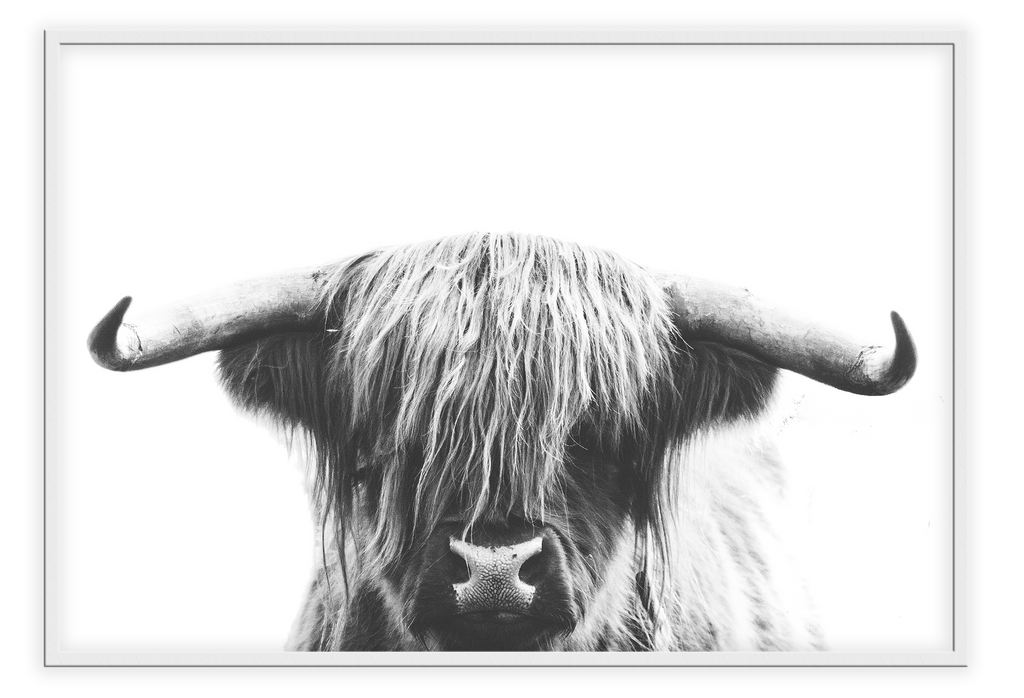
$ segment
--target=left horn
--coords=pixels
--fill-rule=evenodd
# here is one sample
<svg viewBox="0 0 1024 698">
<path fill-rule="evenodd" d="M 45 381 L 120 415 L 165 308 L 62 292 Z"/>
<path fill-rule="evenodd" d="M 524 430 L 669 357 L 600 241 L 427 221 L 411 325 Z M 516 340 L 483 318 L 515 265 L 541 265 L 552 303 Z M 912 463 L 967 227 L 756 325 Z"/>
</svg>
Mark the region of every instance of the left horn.
<svg viewBox="0 0 1024 698">
<path fill-rule="evenodd" d="M 914 375 L 917 360 L 916 349 L 905 323 L 896 312 L 890 313 L 896 342 L 892 349 L 871 345 L 865 346 L 847 341 L 811 323 L 797 321 L 758 300 L 747 291 L 687 277 L 662 277 L 662 284 L 666 292 L 676 326 L 683 338 L 702 339 L 733 346 L 777 367 L 787 369 L 844 391 L 864 395 L 887 395 L 899 389 Z"/>
<path fill-rule="evenodd" d="M 323 268 L 315 268 L 244 282 L 147 313 L 129 322 L 122 321 L 132 299 L 126 296 L 99 322 L 89 335 L 88 346 L 93 359 L 104 368 L 117 371 L 138 370 L 176 361 L 204 352 L 223 349 L 266 334 L 311 330 L 323 324 L 323 315 L 317 313 L 321 292 L 332 274 Z"/>
</svg>

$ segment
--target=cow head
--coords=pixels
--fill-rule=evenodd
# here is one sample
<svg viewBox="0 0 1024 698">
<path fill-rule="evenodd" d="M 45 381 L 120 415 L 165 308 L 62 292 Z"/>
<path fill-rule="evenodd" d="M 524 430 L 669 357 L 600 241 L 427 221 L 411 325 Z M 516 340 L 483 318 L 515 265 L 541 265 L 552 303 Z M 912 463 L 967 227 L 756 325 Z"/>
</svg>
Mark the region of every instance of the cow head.
<svg viewBox="0 0 1024 698">
<path fill-rule="evenodd" d="M 239 406 L 271 417 L 306 443 L 316 468 L 312 495 L 323 529 L 323 562 L 306 607 L 297 646 L 310 649 L 385 649 L 500 650 L 640 648 L 656 646 L 658 605 L 673 604 L 671 579 L 678 456 L 695 434 L 711 425 L 758 414 L 770 396 L 777 368 L 788 368 L 852 393 L 885 394 L 898 388 L 914 373 L 915 351 L 901 320 L 892 314 L 897 340 L 894 352 L 853 345 L 780 315 L 743 292 L 681 277 L 653 275 L 609 253 L 538 237 L 470 235 L 375 252 L 329 267 L 241 285 L 124 324 L 127 297 L 94 329 L 89 346 L 98 363 L 115 370 L 134 370 L 219 348 L 222 382 Z"/>
</svg>

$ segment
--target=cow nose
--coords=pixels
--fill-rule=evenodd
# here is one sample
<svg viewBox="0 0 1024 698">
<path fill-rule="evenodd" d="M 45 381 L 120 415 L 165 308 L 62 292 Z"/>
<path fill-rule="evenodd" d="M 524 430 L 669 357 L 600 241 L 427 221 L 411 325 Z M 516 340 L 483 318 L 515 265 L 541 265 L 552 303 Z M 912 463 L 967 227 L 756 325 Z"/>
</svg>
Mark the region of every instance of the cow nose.
<svg viewBox="0 0 1024 698">
<path fill-rule="evenodd" d="M 542 548 L 542 537 L 538 537 L 513 545 L 485 546 L 450 537 L 450 550 L 465 560 L 469 570 L 469 580 L 453 584 L 458 610 L 462 613 L 488 611 L 526 613 L 531 606 L 537 587 L 526 583 L 519 577 L 522 564 L 540 553 Z"/>
</svg>

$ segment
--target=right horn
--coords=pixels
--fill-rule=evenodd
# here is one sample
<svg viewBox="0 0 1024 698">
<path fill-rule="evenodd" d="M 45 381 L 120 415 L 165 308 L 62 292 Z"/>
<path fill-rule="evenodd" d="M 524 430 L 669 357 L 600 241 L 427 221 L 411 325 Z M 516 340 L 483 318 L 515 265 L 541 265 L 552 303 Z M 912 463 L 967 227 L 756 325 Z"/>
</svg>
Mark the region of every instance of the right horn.
<svg viewBox="0 0 1024 698">
<path fill-rule="evenodd" d="M 774 366 L 792 371 L 844 391 L 862 395 L 887 395 L 899 389 L 914 375 L 917 360 L 916 349 L 904 322 L 896 312 L 891 313 L 896 345 L 890 349 L 872 345 L 864 346 L 847 341 L 810 323 L 797 321 L 758 300 L 745 290 L 687 277 L 673 276 L 661 278 L 672 312 L 675 326 L 684 339 L 713 341 L 740 349 Z"/>
<path fill-rule="evenodd" d="M 132 371 L 177 361 L 197 354 L 226 348 L 273 333 L 311 331 L 322 328 L 325 321 L 318 309 L 321 295 L 331 276 L 330 269 L 314 268 L 243 282 L 162 308 L 125 322 L 124 317 L 132 299 L 126 296 L 95 326 L 88 338 L 89 351 L 97 364 L 114 371 Z"/>
</svg>

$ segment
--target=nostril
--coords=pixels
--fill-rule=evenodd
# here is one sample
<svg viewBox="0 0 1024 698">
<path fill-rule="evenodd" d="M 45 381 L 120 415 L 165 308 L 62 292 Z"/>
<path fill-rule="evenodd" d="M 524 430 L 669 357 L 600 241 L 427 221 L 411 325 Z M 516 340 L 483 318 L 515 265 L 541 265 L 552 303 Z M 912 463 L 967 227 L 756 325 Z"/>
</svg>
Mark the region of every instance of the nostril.
<svg viewBox="0 0 1024 698">
<path fill-rule="evenodd" d="M 449 552 L 446 557 L 451 569 L 452 581 L 456 583 L 462 583 L 466 582 L 470 579 L 471 573 L 467 560 L 454 552 Z"/>
<path fill-rule="evenodd" d="M 532 556 L 522 563 L 519 572 L 519 578 L 524 582 L 536 586 L 542 578 L 544 573 L 543 552 Z"/>
</svg>

